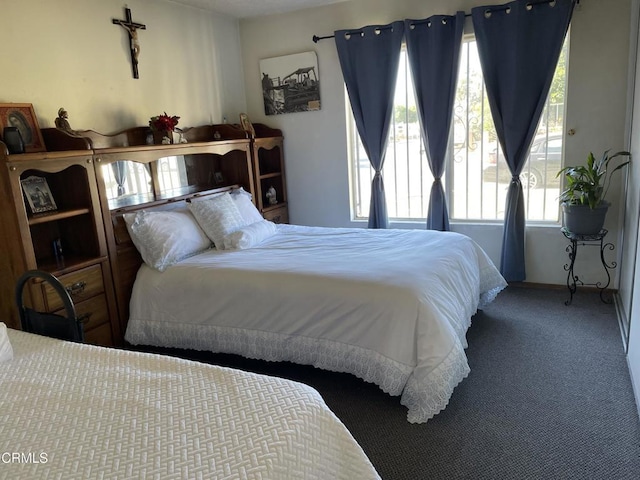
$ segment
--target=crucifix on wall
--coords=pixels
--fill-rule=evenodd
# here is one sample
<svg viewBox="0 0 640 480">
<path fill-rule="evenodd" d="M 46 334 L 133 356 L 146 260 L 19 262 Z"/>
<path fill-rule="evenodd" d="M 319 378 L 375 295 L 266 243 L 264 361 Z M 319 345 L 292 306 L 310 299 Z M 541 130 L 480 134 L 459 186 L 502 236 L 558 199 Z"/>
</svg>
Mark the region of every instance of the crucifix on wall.
<svg viewBox="0 0 640 480">
<path fill-rule="evenodd" d="M 127 32 L 130 40 L 131 58 L 132 62 L 133 76 L 135 79 L 139 79 L 138 68 L 138 59 L 140 51 L 140 47 L 137 29 L 146 29 L 146 25 L 133 22 L 130 9 L 125 7 L 125 13 L 126 19 L 124 20 L 112 19 L 113 24 L 121 25 Z"/>
</svg>

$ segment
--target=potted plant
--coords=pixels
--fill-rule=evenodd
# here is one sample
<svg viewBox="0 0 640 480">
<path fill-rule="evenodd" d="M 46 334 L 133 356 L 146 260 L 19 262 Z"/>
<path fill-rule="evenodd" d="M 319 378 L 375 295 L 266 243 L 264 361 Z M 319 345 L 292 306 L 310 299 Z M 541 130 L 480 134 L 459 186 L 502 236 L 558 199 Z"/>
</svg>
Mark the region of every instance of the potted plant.
<svg viewBox="0 0 640 480">
<path fill-rule="evenodd" d="M 149 123 L 152 133 L 157 133 L 160 137 L 160 143 L 165 144 L 173 144 L 173 133 L 177 126 L 180 116 L 169 116 L 165 111 L 161 115 L 150 117 Z"/>
<path fill-rule="evenodd" d="M 614 159 L 622 157 L 630 158 L 630 152 L 620 151 L 611 156 L 608 149 L 598 161 L 591 152 L 585 165 L 565 167 L 558 172 L 557 176 L 565 174 L 565 188 L 560 195 L 565 227 L 570 233 L 585 235 L 597 235 L 602 229 L 608 208 L 611 204 L 605 200 L 610 183 L 612 174 L 629 164 L 629 160 L 623 162 L 614 167 L 609 165 Z"/>
</svg>

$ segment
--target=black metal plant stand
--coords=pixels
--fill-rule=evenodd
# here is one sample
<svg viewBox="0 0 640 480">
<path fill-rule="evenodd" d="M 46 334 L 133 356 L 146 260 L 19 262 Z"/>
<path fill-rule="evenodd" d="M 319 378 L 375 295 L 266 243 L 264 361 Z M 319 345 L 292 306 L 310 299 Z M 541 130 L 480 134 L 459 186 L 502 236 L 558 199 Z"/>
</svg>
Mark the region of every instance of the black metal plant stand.
<svg viewBox="0 0 640 480">
<path fill-rule="evenodd" d="M 567 280 L 567 284 L 570 294 L 570 298 L 565 303 L 565 305 L 570 305 L 578 285 L 583 286 L 594 286 L 599 290 L 599 294 L 601 301 L 608 304 L 612 303 L 611 298 L 607 299 L 602 295 L 609 285 L 611 278 L 609 272 L 610 269 L 616 268 L 617 264 L 616 262 L 607 263 L 604 256 L 605 249 L 612 251 L 616 247 L 611 243 L 603 243 L 609 230 L 603 229 L 598 233 L 589 235 L 571 233 L 564 227 L 560 230 L 566 238 L 572 242 L 565 248 L 569 255 L 570 263 L 565 264 L 564 268 L 568 273 Z M 592 246 L 600 246 L 600 258 L 608 279 L 604 285 L 600 282 L 594 283 L 585 283 L 576 276 L 574 272 L 574 265 L 579 245 Z"/>
</svg>

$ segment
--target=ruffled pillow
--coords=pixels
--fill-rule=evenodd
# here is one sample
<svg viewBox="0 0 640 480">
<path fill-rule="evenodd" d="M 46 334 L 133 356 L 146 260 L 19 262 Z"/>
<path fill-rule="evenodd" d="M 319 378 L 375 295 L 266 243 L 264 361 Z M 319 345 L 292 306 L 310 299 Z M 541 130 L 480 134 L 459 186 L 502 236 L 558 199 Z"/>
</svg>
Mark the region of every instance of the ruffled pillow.
<svg viewBox="0 0 640 480">
<path fill-rule="evenodd" d="M 133 242 L 147 265 L 162 272 L 168 267 L 186 258 L 211 248 L 211 241 L 201 228 L 191 213 L 186 209 L 179 210 L 150 212 L 143 211 L 123 215 L 128 230 Z"/>
<path fill-rule="evenodd" d="M 191 202 L 188 207 L 202 229 L 215 245 L 217 250 L 224 250 L 224 237 L 228 234 L 246 225 L 235 203 L 228 192 L 225 193 L 208 199 Z"/>
<path fill-rule="evenodd" d="M 13 357 L 13 350 L 9 340 L 8 335 L 7 328 L 5 324 L 0 322 L 0 363 L 12 361 Z"/>
<path fill-rule="evenodd" d="M 256 222 L 263 220 L 262 216 L 251 200 L 252 199 L 252 195 L 241 187 L 234 190 L 230 194 L 240 213 L 245 225 L 249 225 Z"/>
<path fill-rule="evenodd" d="M 227 249 L 239 249 L 237 250 L 247 249 L 258 245 L 268 238 L 277 233 L 277 226 L 272 222 L 263 219 L 263 220 L 250 224 L 228 234 L 224 238 L 224 248 Z"/>
</svg>

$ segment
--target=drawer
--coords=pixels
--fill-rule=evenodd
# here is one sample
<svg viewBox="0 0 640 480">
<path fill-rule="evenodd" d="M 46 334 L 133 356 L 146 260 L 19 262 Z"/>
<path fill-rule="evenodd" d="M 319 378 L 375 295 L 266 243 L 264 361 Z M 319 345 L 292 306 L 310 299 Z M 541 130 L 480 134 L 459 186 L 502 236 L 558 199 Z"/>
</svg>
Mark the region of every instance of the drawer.
<svg viewBox="0 0 640 480">
<path fill-rule="evenodd" d="M 115 345 L 114 344 L 110 324 L 106 323 L 96 328 L 86 331 L 85 332 L 85 343 L 103 346 L 107 347 L 111 347 Z"/>
<path fill-rule="evenodd" d="M 284 224 L 289 223 L 288 214 L 288 210 L 286 206 L 279 208 L 263 212 L 263 217 L 267 220 L 271 221 L 278 224 Z"/>
<path fill-rule="evenodd" d="M 109 314 L 105 294 L 99 294 L 99 295 L 78 303 L 74 303 L 77 317 L 81 319 L 86 316 L 84 324 L 84 331 L 87 331 L 109 322 Z M 64 308 L 54 312 L 65 317 L 66 315 Z"/>
<path fill-rule="evenodd" d="M 58 277 L 63 286 L 66 288 L 75 304 L 79 303 L 94 296 L 103 292 L 104 290 L 101 265 L 98 264 Z M 45 300 L 47 311 L 54 311 L 64 307 L 64 305 L 58 293 L 47 283 L 43 283 L 43 296 Z"/>
</svg>

